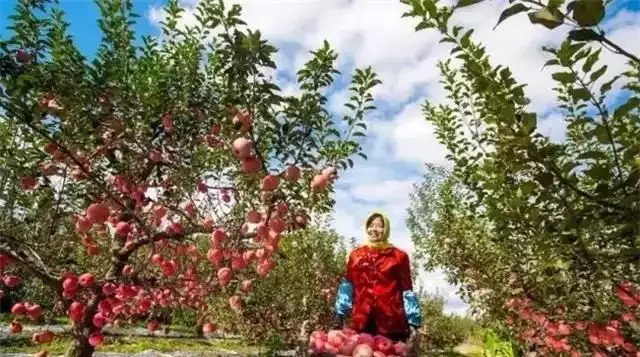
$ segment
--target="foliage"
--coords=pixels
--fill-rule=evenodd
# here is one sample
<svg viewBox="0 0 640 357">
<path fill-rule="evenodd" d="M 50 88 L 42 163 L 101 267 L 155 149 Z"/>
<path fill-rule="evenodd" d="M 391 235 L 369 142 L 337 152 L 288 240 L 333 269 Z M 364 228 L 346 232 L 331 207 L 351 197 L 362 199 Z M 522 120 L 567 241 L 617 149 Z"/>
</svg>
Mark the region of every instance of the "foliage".
<svg viewBox="0 0 640 357">
<path fill-rule="evenodd" d="M 573 0 L 561 11 L 564 1 L 513 0 L 499 21 L 520 12 L 527 12 L 532 23 L 552 28 L 562 24 L 573 28 L 558 48 L 545 47 L 541 50 L 550 57 L 545 65 L 555 69 L 552 78 L 556 81 L 557 111 L 562 113 L 567 127 L 566 141 L 556 144 L 537 130 L 539 115 L 530 111 L 524 85 L 518 84 L 507 67 L 492 65 L 484 47 L 473 41 L 472 31 L 450 23 L 456 8 L 473 5 L 483 0 L 462 0 L 454 7 L 443 6 L 436 0 L 405 0 L 411 9 L 404 15 L 419 19 L 416 30 L 435 29 L 441 33 L 443 42 L 452 44 L 451 57 L 439 64 L 448 103 L 438 105 L 426 102 L 423 115 L 434 125 L 438 140 L 447 147 L 453 167 L 450 172 L 430 167 L 424 183 L 416 187 L 408 224 L 428 266 L 443 268 L 451 282 L 459 285 L 465 298 L 485 313 L 506 323 L 527 347 L 543 353 L 606 353 L 633 355 L 640 342 L 637 307 L 640 303 L 640 254 L 640 149 L 640 59 L 610 41 L 597 25 L 604 17 L 604 3 L 599 0 Z M 598 59 L 607 49 L 629 60 L 622 73 L 608 73 L 608 67 Z"/>
<path fill-rule="evenodd" d="M 146 319 L 151 330 L 158 328 L 154 316 L 168 316 L 171 309 L 189 307 L 205 315 L 210 297 L 226 296 L 225 306 L 241 314 L 245 293 L 240 289 L 244 280 L 266 277 L 278 262 L 281 233 L 306 227 L 310 218 L 329 212 L 333 204 L 332 187 L 338 170 L 353 167 L 356 154 L 365 158 L 359 140 L 366 135 L 365 113 L 374 109 L 371 89 L 379 83 L 371 68 L 357 69 L 352 77 L 346 117 L 335 119 L 324 107 L 328 99 L 322 94 L 339 72 L 334 68 L 337 55 L 325 42 L 297 74 L 299 95 L 283 95 L 268 74 L 277 68 L 271 57 L 277 50 L 241 20 L 241 6 L 226 7 L 223 1 L 202 1 L 196 11 L 196 23 L 185 28 L 178 25 L 182 12 L 177 0 L 168 1 L 160 39 L 149 36 L 135 37 L 132 0 L 96 0 L 101 16 L 98 23 L 103 36 L 94 59 L 88 60 L 74 44 L 62 11 L 53 0 L 20 0 L 11 18 L 10 37 L 0 41 L 0 237 L 0 267 L 5 288 L 18 289 L 22 280 L 39 279 L 60 301 L 59 308 L 74 321 L 74 342 L 67 354 L 87 357 L 102 340 L 101 328 L 105 323 L 118 325 Z M 14 305 L 16 315 L 38 317 L 43 307 L 31 303 Z M 46 332 L 33 337 L 44 344 L 50 340 L 51 335 Z"/>
<path fill-rule="evenodd" d="M 334 232 L 311 229 L 290 233 L 282 247 L 283 257 L 280 264 L 265 281 L 256 287 L 254 293 L 248 301 L 244 318 L 246 323 L 250 324 L 246 330 L 262 340 L 266 336 L 276 333 L 282 336 L 285 342 L 290 343 L 299 337 L 300 328 L 305 322 L 310 326 L 328 326 L 332 317 L 333 297 L 340 278 L 345 268 L 347 251 L 342 242 L 342 238 Z"/>
<path fill-rule="evenodd" d="M 422 294 L 420 299 L 423 318 L 423 329 L 421 341 L 421 347 L 422 351 L 439 350 L 451 351 L 472 336 L 478 327 L 474 321 L 466 317 L 448 314 L 444 313 L 445 299 L 441 296 Z"/>
<path fill-rule="evenodd" d="M 266 345 L 270 341 L 279 341 L 285 344 L 294 344 L 298 342 L 300 330 L 303 323 L 311 328 L 328 325 L 332 317 L 333 296 L 346 263 L 346 250 L 341 237 L 332 231 L 315 228 L 309 228 L 288 234 L 283 241 L 280 252 L 282 256 L 277 267 L 263 280 L 258 283 L 247 297 L 241 316 L 222 309 L 211 309 L 212 314 L 208 317 L 209 321 L 215 322 L 220 329 L 241 332 L 248 341 Z M 224 306 L 226 299 L 217 303 Z"/>
<path fill-rule="evenodd" d="M 51 299 L 51 296 L 55 296 L 55 291 L 52 291 L 50 287 L 45 285 L 41 281 L 34 279 L 28 279 L 18 286 L 13 288 L 9 288 L 0 282 L 0 289 L 5 292 L 5 298 L 8 306 L 4 309 L 5 306 L 0 306 L 0 312 L 9 314 L 11 306 L 16 302 L 21 301 L 30 301 L 39 305 L 45 310 L 53 312 L 56 304 L 57 299 Z"/>
<path fill-rule="evenodd" d="M 483 346 L 483 350 L 482 357 L 516 357 L 512 347 L 510 342 L 502 340 L 500 338 L 494 331 L 488 330 L 485 335 Z"/>
<path fill-rule="evenodd" d="M 442 259 L 436 242 L 433 238 L 435 225 L 439 220 L 437 213 L 439 206 L 441 202 L 438 195 L 447 178 L 448 171 L 444 168 L 427 162 L 423 181 L 419 183 L 414 184 L 410 197 L 411 206 L 407 209 L 408 216 L 406 220 L 407 226 L 411 233 L 411 238 L 414 244 L 414 264 L 423 264 L 426 270 L 434 270 Z"/>
<path fill-rule="evenodd" d="M 171 312 L 171 324 L 179 326 L 196 326 L 196 332 L 198 335 L 199 328 L 202 326 L 198 324 L 198 313 L 190 309 L 173 309 Z"/>
</svg>

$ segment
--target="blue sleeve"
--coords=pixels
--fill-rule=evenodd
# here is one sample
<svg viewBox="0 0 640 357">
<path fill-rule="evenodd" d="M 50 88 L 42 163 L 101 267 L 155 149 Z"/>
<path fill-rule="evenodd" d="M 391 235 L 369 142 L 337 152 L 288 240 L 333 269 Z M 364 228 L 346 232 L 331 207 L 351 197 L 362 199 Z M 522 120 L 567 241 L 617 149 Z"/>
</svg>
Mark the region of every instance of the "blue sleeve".
<svg viewBox="0 0 640 357">
<path fill-rule="evenodd" d="M 347 316 L 351 311 L 352 307 L 353 291 L 353 287 L 351 283 L 347 279 L 343 278 L 340 283 L 338 288 L 335 305 L 335 310 L 338 315 Z"/>
<path fill-rule="evenodd" d="M 406 317 L 409 324 L 415 327 L 420 327 L 422 323 L 422 319 L 420 305 L 417 297 L 414 292 L 410 290 L 403 291 L 403 296 L 404 308 Z"/>
</svg>

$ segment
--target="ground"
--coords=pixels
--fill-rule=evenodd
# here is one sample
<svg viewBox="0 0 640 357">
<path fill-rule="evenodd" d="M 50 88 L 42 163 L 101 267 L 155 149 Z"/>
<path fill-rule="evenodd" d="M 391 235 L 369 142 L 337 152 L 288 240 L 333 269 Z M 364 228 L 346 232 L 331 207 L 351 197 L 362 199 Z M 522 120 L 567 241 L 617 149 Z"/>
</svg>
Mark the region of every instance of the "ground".
<svg viewBox="0 0 640 357">
<path fill-rule="evenodd" d="M 148 357 L 164 355 L 170 355 L 174 357 L 202 357 L 226 355 L 230 356 L 237 355 L 243 356 L 255 355 L 266 350 L 258 346 L 247 346 L 239 340 L 229 340 L 198 338 L 139 337 L 117 337 L 109 336 L 104 346 L 99 349 L 100 355 L 104 352 L 118 352 L 118 354 L 110 353 L 103 355 L 111 357 L 131 356 L 140 357 Z M 28 336 L 0 339 L 0 356 L 11 357 L 7 354 L 20 354 L 15 357 L 34 353 L 42 349 L 32 343 Z M 455 352 L 431 354 L 435 357 L 477 357 L 481 356 L 481 348 L 475 343 L 466 343 L 456 348 Z M 45 348 L 52 355 L 59 355 L 63 354 L 68 345 L 69 340 L 65 338 L 58 338 Z"/>
<path fill-rule="evenodd" d="M 244 345 L 239 341 L 207 340 L 209 339 L 187 338 L 147 337 L 117 337 L 109 336 L 106 340 L 105 345 L 98 349 L 99 352 L 119 352 L 128 354 L 137 353 L 150 350 L 165 353 L 179 351 L 187 351 L 199 355 L 205 352 L 209 352 L 212 354 L 219 354 L 219 352 L 236 352 L 242 354 L 251 354 L 260 352 L 259 347 L 251 347 Z M 35 353 L 43 348 L 33 344 L 27 336 L 22 336 L 0 340 L 0 353 Z M 69 338 L 62 337 L 56 339 L 49 345 L 45 349 L 53 355 L 58 355 L 63 354 L 69 343 Z"/>
<path fill-rule="evenodd" d="M 259 355 L 268 349 L 263 346 L 249 346 L 237 336 L 220 334 L 207 338 L 193 338 L 193 327 L 171 326 L 170 332 L 156 331 L 154 334 L 139 326 L 120 329 L 106 329 L 107 337 L 104 345 L 97 350 L 96 357 L 186 357 L 241 356 Z M 25 357 L 44 349 L 54 356 L 64 354 L 70 340 L 66 332 L 68 325 L 62 325 L 65 319 L 57 319 L 53 325 L 46 325 L 48 329 L 56 333 L 56 339 L 44 348 L 33 343 L 30 338 L 32 331 L 43 329 L 42 325 L 25 324 L 22 334 L 11 334 L 8 330 L 8 324 L 10 320 L 0 314 L 0 357 Z M 428 356 L 439 357 L 480 357 L 482 350 L 478 341 L 469 341 L 457 347 L 454 351 L 445 353 L 432 353 Z"/>
</svg>

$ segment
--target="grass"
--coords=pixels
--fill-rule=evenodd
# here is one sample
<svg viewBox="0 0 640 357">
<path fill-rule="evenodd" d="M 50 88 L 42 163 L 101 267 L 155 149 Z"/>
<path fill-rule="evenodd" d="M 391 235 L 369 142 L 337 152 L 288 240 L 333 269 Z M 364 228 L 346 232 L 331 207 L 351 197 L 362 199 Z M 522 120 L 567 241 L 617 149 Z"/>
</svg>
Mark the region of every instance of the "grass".
<svg viewBox="0 0 640 357">
<path fill-rule="evenodd" d="M 66 317 L 55 317 L 50 319 L 46 323 L 50 325 L 68 325 L 70 320 Z M 9 324 L 16 317 L 11 314 L 5 313 L 0 313 L 0 324 Z M 22 319 L 20 322 L 24 325 L 44 325 L 45 321 L 34 321 L 26 319 Z"/>
<path fill-rule="evenodd" d="M 475 357 L 482 357 L 483 349 L 484 342 L 483 333 L 477 331 L 469 336 L 466 341 L 454 348 L 454 352 L 460 356 Z"/>
<path fill-rule="evenodd" d="M 169 339 L 160 337 L 134 337 L 106 336 L 104 344 L 96 351 L 105 352 L 115 352 L 136 353 L 148 350 L 153 350 L 161 352 L 181 351 L 200 352 L 211 352 L 212 349 L 224 349 L 231 350 L 242 353 L 250 353 L 259 351 L 259 347 L 255 346 L 248 346 L 238 341 L 210 340 L 202 338 L 173 338 Z M 65 335 L 56 337 L 50 344 L 42 346 L 35 344 L 26 336 L 18 336 L 9 338 L 4 340 L 0 340 L 0 351 L 6 353 L 34 353 L 44 349 L 53 355 L 64 354 L 71 341 L 70 337 Z"/>
<path fill-rule="evenodd" d="M 147 350 L 154 350 L 160 352 L 185 351 L 194 352 L 202 352 L 205 356 L 213 350 L 218 349 L 232 350 L 242 353 L 255 353 L 264 349 L 259 346 L 249 346 L 239 340 L 217 340 L 193 337 L 181 338 L 167 338 L 161 335 L 156 337 L 128 336 L 107 336 L 103 345 L 96 351 L 107 352 L 114 352 L 137 353 Z M 52 355 L 64 354 L 71 341 L 69 335 L 59 335 L 48 345 L 40 346 L 33 343 L 27 334 L 23 334 L 0 340 L 0 353 L 34 353 L 44 349 Z M 482 341 L 477 338 L 470 338 L 468 341 L 455 348 L 454 351 L 429 355 L 429 357 L 482 357 Z M 169 325 L 171 331 L 187 334 L 193 334 L 195 329 L 191 326 Z M 8 324 L 12 319 L 10 314 L 0 314 L 0 324 Z M 68 325 L 68 319 L 64 317 L 55 319 L 51 324 Z M 127 328 L 138 327 L 145 328 L 144 323 L 137 323 L 122 330 L 123 335 L 127 333 Z M 36 322 L 22 321 L 28 325 L 36 325 Z"/>
<path fill-rule="evenodd" d="M 432 357 L 482 357 L 483 348 L 482 347 L 482 342 L 474 339 L 470 339 L 453 349 L 453 351 L 444 352 L 427 354 L 427 356 Z"/>
<path fill-rule="evenodd" d="M 0 351 L 4 353 L 34 353 L 42 350 L 46 350 L 53 354 L 63 354 L 69 344 L 70 339 L 54 339 L 49 345 L 39 346 L 32 342 L 31 339 L 25 336 L 16 336 L 1 340 L 0 341 Z"/>
<path fill-rule="evenodd" d="M 466 342 L 455 348 L 455 352 L 456 352 L 461 355 L 471 357 L 481 357 L 482 355 L 483 350 L 480 344 L 470 342 Z"/>
<path fill-rule="evenodd" d="M 482 350 L 481 348 L 470 350 L 463 349 L 459 347 L 458 347 L 453 351 L 445 352 L 430 354 L 427 355 L 430 357 L 481 357 L 482 355 Z"/>
</svg>

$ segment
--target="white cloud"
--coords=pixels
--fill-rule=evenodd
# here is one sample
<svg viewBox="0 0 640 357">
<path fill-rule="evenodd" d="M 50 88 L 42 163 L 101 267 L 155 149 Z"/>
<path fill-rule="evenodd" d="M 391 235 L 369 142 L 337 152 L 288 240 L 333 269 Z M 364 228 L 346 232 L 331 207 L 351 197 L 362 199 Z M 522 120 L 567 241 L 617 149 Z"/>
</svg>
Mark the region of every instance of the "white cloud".
<svg viewBox="0 0 640 357">
<path fill-rule="evenodd" d="M 382 201 L 389 203 L 404 203 L 410 192 L 411 188 L 411 183 L 416 181 L 408 180 L 391 180 L 387 181 L 361 185 L 355 187 L 350 191 L 351 196 L 357 199 L 368 201 L 374 203 Z"/>
<path fill-rule="evenodd" d="M 559 113 L 555 112 L 542 119 L 542 121 L 538 123 L 538 132 L 544 135 L 549 137 L 553 142 L 559 143 L 565 140 L 566 132 L 566 124 L 563 117 Z"/>
<path fill-rule="evenodd" d="M 374 114 L 371 119 L 369 137 L 365 145 L 370 160 L 364 162 L 359 160 L 355 169 L 343 175 L 336 193 L 335 228 L 343 235 L 361 239 L 364 233 L 362 225 L 367 213 L 380 209 L 389 215 L 393 225 L 392 233 L 394 242 L 410 253 L 413 248 L 404 221 L 411 186 L 425 161 L 445 163 L 445 150 L 436 140 L 432 126 L 423 119 L 421 106 L 425 99 L 435 102 L 444 101 L 444 93 L 439 83 L 438 61 L 448 57 L 450 48 L 438 43 L 439 37 L 434 31 L 413 32 L 418 20 L 400 17 L 408 9 L 397 0 L 236 0 L 227 2 L 243 5 L 243 19 L 253 28 L 259 29 L 268 40 L 298 50 L 279 53 L 276 58 L 279 68 L 275 78 L 281 78 L 284 72 L 290 79 L 310 56 L 308 52 L 319 47 L 326 38 L 339 54 L 339 65 L 373 66 L 384 84 L 376 90 L 379 107 L 393 109 Z M 540 26 L 530 25 L 525 14 L 512 17 L 493 30 L 499 14 L 509 3 L 487 1 L 462 10 L 453 18 L 456 23 L 475 29 L 473 39 L 485 44 L 493 64 L 509 65 L 517 81 L 527 84 L 526 93 L 532 100 L 531 109 L 546 115 L 539 118 L 539 131 L 560 142 L 564 137 L 565 125 L 560 115 L 554 111 L 555 94 L 551 89 L 554 84 L 550 76 L 554 69 L 541 67 L 548 58 L 539 48 L 544 45 L 558 44 L 568 29 L 563 27 L 550 31 Z M 632 53 L 640 53 L 640 43 L 636 38 L 640 30 L 640 17 L 637 12 L 621 11 L 604 27 L 611 31 L 610 37 Z M 448 298 L 448 311 L 460 312 L 466 309 L 440 272 L 422 273 L 420 277 L 428 291 L 438 291 Z M 329 109 L 341 114 L 347 93 L 344 88 L 337 88 L 329 99 Z M 612 72 L 619 72 L 626 61 L 604 50 L 603 56 Z M 148 16 L 155 22 L 162 18 L 162 13 L 152 9 Z M 295 87 L 289 82 L 281 84 L 287 93 L 296 92 Z M 198 0 L 189 0 L 181 2 L 193 9 Z M 196 21 L 191 10 L 184 23 Z"/>
<path fill-rule="evenodd" d="M 372 130 L 376 135 L 390 142 L 392 154 L 395 159 L 410 162 L 420 166 L 427 161 L 434 162 L 440 164 L 446 164 L 445 156 L 447 149 L 436 140 L 433 126 L 426 122 L 422 113 L 421 108 L 423 99 L 418 102 L 408 103 L 392 120 L 378 121 L 373 122 Z"/>
</svg>

